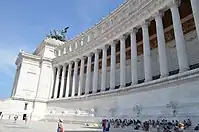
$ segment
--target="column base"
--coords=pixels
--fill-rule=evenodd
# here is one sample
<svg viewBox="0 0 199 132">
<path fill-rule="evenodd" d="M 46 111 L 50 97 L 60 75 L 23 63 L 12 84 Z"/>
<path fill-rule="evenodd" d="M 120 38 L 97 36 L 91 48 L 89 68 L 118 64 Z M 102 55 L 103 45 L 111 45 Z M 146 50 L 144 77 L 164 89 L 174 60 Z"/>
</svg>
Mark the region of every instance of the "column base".
<svg viewBox="0 0 199 132">
<path fill-rule="evenodd" d="M 124 85 L 120 85 L 119 89 L 120 88 L 124 88 L 126 86 Z"/>
<path fill-rule="evenodd" d="M 143 82 L 147 82 L 152 81 L 152 78 L 148 79 L 144 79 L 146 80 Z"/>
<path fill-rule="evenodd" d="M 181 73 L 185 72 L 189 70 L 189 68 L 183 68 L 181 69 L 180 69 L 179 73 Z"/>
<path fill-rule="evenodd" d="M 109 88 L 111 89 L 109 90 L 113 90 L 115 87 L 115 86 L 113 86 Z"/>
<path fill-rule="evenodd" d="M 170 75 L 168 74 L 164 74 L 159 77 L 161 78 L 168 77 Z"/>
<path fill-rule="evenodd" d="M 137 83 L 138 85 L 138 81 L 134 81 L 136 82 L 132 82 L 131 85 L 132 86 L 136 85 Z"/>
<path fill-rule="evenodd" d="M 93 94 L 97 93 L 97 91 L 92 91 L 92 95 Z"/>
</svg>

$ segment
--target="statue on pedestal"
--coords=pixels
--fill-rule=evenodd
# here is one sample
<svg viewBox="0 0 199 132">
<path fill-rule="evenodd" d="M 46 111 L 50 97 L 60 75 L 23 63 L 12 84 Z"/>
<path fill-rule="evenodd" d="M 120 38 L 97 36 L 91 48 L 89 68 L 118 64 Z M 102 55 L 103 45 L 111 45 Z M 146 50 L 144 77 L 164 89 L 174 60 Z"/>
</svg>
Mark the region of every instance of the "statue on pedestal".
<svg viewBox="0 0 199 132">
<path fill-rule="evenodd" d="M 62 42 L 66 41 L 66 39 L 65 34 L 66 34 L 69 27 L 67 27 L 59 31 L 53 30 L 54 34 L 53 34 L 51 30 L 50 32 L 47 36 L 47 38 L 53 38 L 57 40 L 64 41 Z"/>
</svg>

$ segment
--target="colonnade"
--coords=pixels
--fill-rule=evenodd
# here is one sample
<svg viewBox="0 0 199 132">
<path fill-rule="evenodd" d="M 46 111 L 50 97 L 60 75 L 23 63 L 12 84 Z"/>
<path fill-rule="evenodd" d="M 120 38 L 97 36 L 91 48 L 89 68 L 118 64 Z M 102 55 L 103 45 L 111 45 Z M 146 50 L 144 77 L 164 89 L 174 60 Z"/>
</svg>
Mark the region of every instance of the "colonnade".
<svg viewBox="0 0 199 132">
<path fill-rule="evenodd" d="M 120 87 L 126 87 L 126 51 L 125 44 L 126 36 L 130 34 L 131 46 L 130 45 L 131 53 L 131 58 L 130 62 L 131 70 L 131 85 L 134 85 L 138 83 L 137 58 L 137 46 L 136 39 L 137 27 L 129 28 L 130 30 L 116 40 L 112 40 L 109 44 L 104 45 L 100 48 L 87 55 L 63 65 L 62 66 L 54 67 L 54 78 L 55 76 L 54 86 L 51 94 L 53 99 L 65 97 L 68 98 L 71 90 L 72 96 L 81 96 L 82 93 L 89 94 L 89 92 L 96 93 L 98 89 L 99 75 L 99 53 L 102 49 L 102 59 L 101 80 L 101 84 L 100 91 L 105 91 L 106 87 L 107 75 L 107 52 L 108 46 L 111 46 L 110 82 L 110 90 L 114 90 L 116 85 L 116 43 L 120 40 Z M 188 58 L 186 48 L 179 11 L 178 6 L 180 5 L 175 1 L 170 7 L 173 23 L 174 32 L 177 54 L 179 68 L 180 72 L 184 72 L 189 70 Z M 169 75 L 168 62 L 166 53 L 166 49 L 164 32 L 163 21 L 162 19 L 163 13 L 159 11 L 153 15 L 156 23 L 157 40 L 159 57 L 160 71 L 161 78 Z M 151 54 L 149 34 L 149 27 L 150 21 L 146 20 L 139 25 L 142 29 L 144 57 L 144 70 L 145 82 L 153 80 L 152 79 Z M 199 34 L 199 0 L 191 0 L 192 9 L 196 27 L 197 34 Z M 91 78 L 91 63 L 92 55 L 95 55 L 94 64 L 93 78 Z M 84 71 L 85 60 L 87 57 L 87 62 L 86 77 Z M 81 59 L 80 73 L 78 77 L 78 64 Z M 75 63 L 73 77 L 72 74 L 72 67 L 73 63 Z M 68 67 L 67 74 L 67 81 L 65 78 L 66 71 L 66 67 Z M 61 83 L 59 84 L 60 80 L 59 75 L 62 74 Z M 71 83 L 71 79 L 73 80 Z M 62 67 L 62 73 L 61 72 Z"/>
</svg>

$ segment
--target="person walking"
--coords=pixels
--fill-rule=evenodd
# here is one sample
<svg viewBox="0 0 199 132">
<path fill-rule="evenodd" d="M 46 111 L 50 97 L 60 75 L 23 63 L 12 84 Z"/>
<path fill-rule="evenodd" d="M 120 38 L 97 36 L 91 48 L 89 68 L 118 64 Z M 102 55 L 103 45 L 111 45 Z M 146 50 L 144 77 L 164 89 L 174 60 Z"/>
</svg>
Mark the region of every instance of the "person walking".
<svg viewBox="0 0 199 132">
<path fill-rule="evenodd" d="M 24 121 L 25 119 L 25 124 L 26 124 L 28 119 L 27 115 L 26 114 Z"/>
<path fill-rule="evenodd" d="M 63 125 L 62 123 L 64 122 L 60 119 L 59 118 L 58 125 L 57 132 L 64 132 Z"/>
<path fill-rule="evenodd" d="M 110 123 L 107 119 L 103 119 L 105 120 L 102 120 L 102 124 L 103 132 L 109 132 L 110 128 Z"/>
<path fill-rule="evenodd" d="M 14 122 L 15 124 L 18 118 L 18 116 L 16 114 L 14 117 Z"/>
</svg>

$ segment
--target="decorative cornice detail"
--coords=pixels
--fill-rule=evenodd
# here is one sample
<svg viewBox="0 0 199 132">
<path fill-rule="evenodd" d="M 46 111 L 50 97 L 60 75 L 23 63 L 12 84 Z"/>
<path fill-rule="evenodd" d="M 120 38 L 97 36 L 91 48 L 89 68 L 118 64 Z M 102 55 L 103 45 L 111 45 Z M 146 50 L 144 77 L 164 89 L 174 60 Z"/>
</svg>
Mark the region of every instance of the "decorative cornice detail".
<svg viewBox="0 0 199 132">
<path fill-rule="evenodd" d="M 20 53 L 19 53 L 18 57 L 21 58 L 29 59 L 37 61 L 41 61 L 41 57 L 36 55 L 31 54 L 31 53 L 22 52 Z"/>
</svg>

